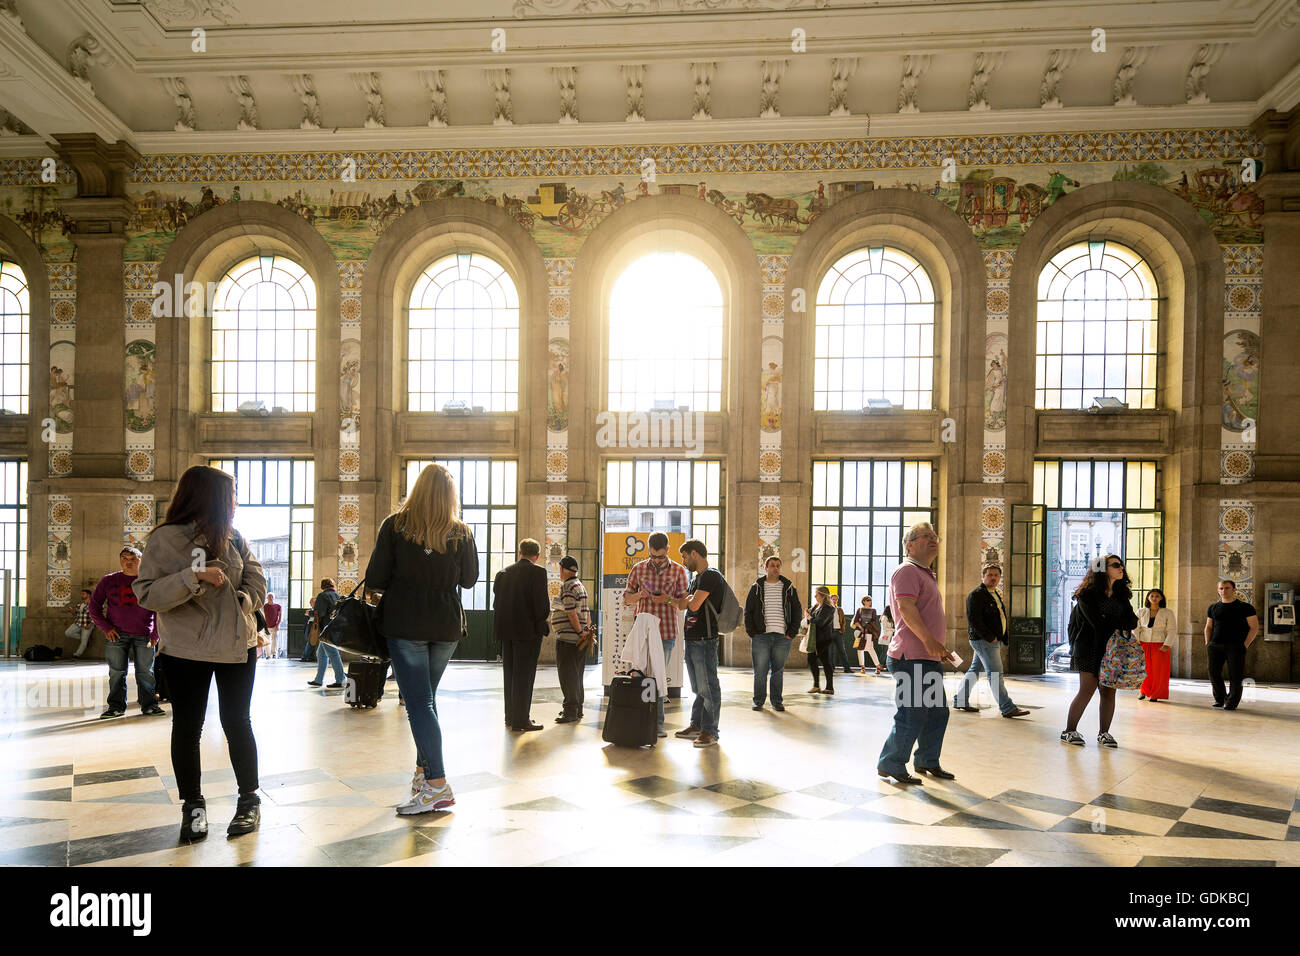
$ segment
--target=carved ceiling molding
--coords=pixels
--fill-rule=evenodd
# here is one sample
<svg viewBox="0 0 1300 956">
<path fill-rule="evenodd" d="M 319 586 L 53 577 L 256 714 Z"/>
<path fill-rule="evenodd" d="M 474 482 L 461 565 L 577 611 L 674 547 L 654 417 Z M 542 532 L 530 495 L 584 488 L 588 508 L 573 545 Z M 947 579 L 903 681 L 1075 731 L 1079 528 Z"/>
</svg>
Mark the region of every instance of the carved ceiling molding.
<svg viewBox="0 0 1300 956">
<path fill-rule="evenodd" d="M 163 25 L 170 28 L 193 24 L 197 19 L 209 20 L 228 25 L 236 21 L 240 15 L 233 0 L 142 0 L 142 5 Z"/>
<path fill-rule="evenodd" d="M 718 11 L 735 10 L 748 12 L 759 11 L 785 11 L 803 9 L 824 9 L 830 5 L 830 0 L 515 0 L 513 12 L 516 18 L 552 16 L 617 14 L 634 15 L 665 13 L 708 13 Z"/>
</svg>

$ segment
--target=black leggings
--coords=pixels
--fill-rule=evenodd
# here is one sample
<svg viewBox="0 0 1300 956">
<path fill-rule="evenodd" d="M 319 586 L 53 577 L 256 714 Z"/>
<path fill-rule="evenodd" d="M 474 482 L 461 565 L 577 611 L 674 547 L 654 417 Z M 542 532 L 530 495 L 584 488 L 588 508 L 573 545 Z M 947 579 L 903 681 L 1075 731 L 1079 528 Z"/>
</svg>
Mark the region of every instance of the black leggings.
<svg viewBox="0 0 1300 956">
<path fill-rule="evenodd" d="M 216 677 L 221 725 L 227 739 L 230 757 L 241 797 L 254 794 L 259 787 L 257 750 L 250 719 L 251 699 L 256 671 L 256 649 L 250 649 L 244 664 L 217 663 L 191 660 L 162 654 L 171 696 L 172 714 L 171 758 L 181 801 L 193 801 L 201 798 L 200 740 L 212 681 Z"/>
<path fill-rule="evenodd" d="M 808 661 L 812 674 L 814 686 L 819 686 L 820 682 L 819 665 L 819 660 L 825 671 L 826 677 L 826 690 L 834 691 L 833 680 L 835 669 L 835 662 L 834 658 L 835 646 L 833 641 L 827 641 L 816 645 L 816 653 L 808 653 Z"/>
</svg>

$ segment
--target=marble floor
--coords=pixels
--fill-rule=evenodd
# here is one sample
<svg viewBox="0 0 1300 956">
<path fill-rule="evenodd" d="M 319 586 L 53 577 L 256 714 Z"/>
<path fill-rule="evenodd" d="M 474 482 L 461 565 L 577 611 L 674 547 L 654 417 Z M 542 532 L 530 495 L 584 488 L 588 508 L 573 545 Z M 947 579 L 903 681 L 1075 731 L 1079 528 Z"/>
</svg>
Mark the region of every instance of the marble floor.
<svg viewBox="0 0 1300 956">
<path fill-rule="evenodd" d="M 844 675 L 833 698 L 810 696 L 807 672 L 788 672 L 785 713 L 751 711 L 749 672 L 724 668 L 720 746 L 703 750 L 671 737 L 646 750 L 613 747 L 601 741 L 599 668 L 587 670 L 588 706 L 585 722 L 553 725 L 560 697 L 554 668 L 540 668 L 532 717 L 547 726 L 541 733 L 511 734 L 502 725 L 500 666 L 453 663 L 440 691 L 448 774 L 458 800 L 453 812 L 398 818 L 391 808 L 405 796 L 414 759 L 404 712 L 390 695 L 375 710 L 353 711 L 334 692 L 306 687 L 315 665 L 278 661 L 261 664 L 252 711 L 259 744 L 263 820 L 260 832 L 228 842 L 222 832 L 236 793 L 213 700 L 204 740 L 205 792 L 215 833 L 203 844 L 177 846 L 179 807 L 169 759 L 169 720 L 141 716 L 134 704 L 124 719 L 98 721 L 107 679 L 104 664 L 0 665 L 0 865 L 100 866 L 363 865 L 772 865 L 1151 866 L 1300 864 L 1300 687 L 1255 687 L 1235 714 L 1211 708 L 1205 683 L 1174 680 L 1171 702 L 1139 703 L 1134 692 L 1122 692 L 1114 728 L 1119 750 L 1096 747 L 1096 704 L 1081 726 L 1089 746 L 1068 747 L 1057 740 L 1075 681 L 1070 675 L 1008 679 L 1009 690 L 1029 718 L 1001 720 L 982 684 L 979 715 L 952 711 L 942 761 L 957 778 L 905 789 L 875 777 L 875 759 L 892 720 L 891 680 Z M 668 729 L 684 727 L 690 695 L 669 707 Z"/>
</svg>

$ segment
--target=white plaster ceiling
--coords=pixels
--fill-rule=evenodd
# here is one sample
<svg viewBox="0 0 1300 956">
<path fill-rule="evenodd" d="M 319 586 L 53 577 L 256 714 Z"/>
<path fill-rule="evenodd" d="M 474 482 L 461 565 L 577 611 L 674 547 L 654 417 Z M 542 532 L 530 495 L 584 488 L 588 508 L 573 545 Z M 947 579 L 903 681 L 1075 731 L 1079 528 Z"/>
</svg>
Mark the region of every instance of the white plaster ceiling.
<svg viewBox="0 0 1300 956">
<path fill-rule="evenodd" d="M 318 148 L 324 134 L 298 130 L 302 109 L 288 76 L 310 72 L 318 92 L 324 131 L 367 143 L 451 142 L 472 135 L 474 142 L 578 142 L 595 135 L 608 142 L 611 123 L 638 139 L 734 136 L 862 135 L 870 113 L 873 134 L 901 127 L 950 134 L 977 129 L 1085 128 L 1246 123 L 1264 108 L 1287 109 L 1300 99 L 1300 0 L 780 0 L 294 0 L 0 0 L 22 20 L 0 16 L 0 105 L 43 137 L 89 129 L 148 148 L 190 150 L 234 142 L 239 110 L 225 77 L 244 74 L 256 100 L 260 130 L 249 135 L 270 148 Z M 898 95 L 904 55 L 929 55 L 929 66 L 919 82 L 920 117 L 898 117 Z M 827 120 L 832 57 L 859 58 L 848 88 L 849 119 Z M 1211 103 L 1189 106 L 1184 88 L 1189 68 L 1204 44 L 1225 44 L 1204 83 Z M 1077 50 L 1058 87 L 1063 109 L 1039 110 L 1040 84 L 1052 49 Z M 1149 48 L 1131 89 L 1140 107 L 1113 107 L 1113 85 L 1125 48 Z M 711 93 L 713 120 L 691 123 L 693 61 L 717 62 Z M 352 77 L 361 71 L 380 74 L 387 129 L 363 131 L 367 103 Z M 779 89 L 780 119 L 758 119 L 762 61 L 787 60 Z M 646 124 L 627 124 L 623 64 L 645 64 Z M 1002 55 L 988 86 L 989 113 L 966 110 L 977 52 Z M 558 126 L 560 96 L 552 67 L 577 66 L 579 126 Z M 419 70 L 444 69 L 450 129 L 429 130 L 430 101 Z M 485 70 L 509 67 L 514 128 L 492 128 L 494 96 Z M 172 132 L 178 112 L 161 79 L 183 77 L 193 99 L 196 132 Z M 94 93 L 69 75 L 68 45 L 88 34 L 99 46 L 87 69 Z M 1094 26 L 1106 29 L 1106 52 L 1090 51 Z M 791 51 L 792 30 L 806 32 L 806 52 Z M 206 52 L 193 52 L 192 29 L 205 30 Z M 506 50 L 492 51 L 492 29 L 504 29 Z"/>
</svg>

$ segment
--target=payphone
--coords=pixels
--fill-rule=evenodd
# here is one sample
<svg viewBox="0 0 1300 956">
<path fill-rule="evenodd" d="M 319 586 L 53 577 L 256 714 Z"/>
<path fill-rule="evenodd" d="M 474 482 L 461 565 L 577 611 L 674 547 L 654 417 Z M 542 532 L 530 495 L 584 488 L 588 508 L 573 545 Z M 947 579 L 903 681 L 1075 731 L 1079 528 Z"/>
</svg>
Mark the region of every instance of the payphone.
<svg viewBox="0 0 1300 956">
<path fill-rule="evenodd" d="M 1270 583 L 1266 585 L 1265 602 L 1264 640 L 1269 641 L 1290 641 L 1295 630 L 1296 618 L 1294 595 L 1295 591 L 1294 586 L 1280 583 Z"/>
</svg>

